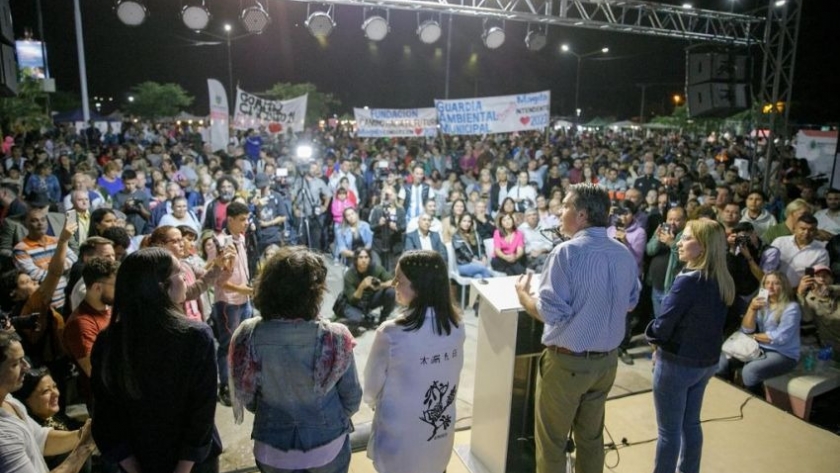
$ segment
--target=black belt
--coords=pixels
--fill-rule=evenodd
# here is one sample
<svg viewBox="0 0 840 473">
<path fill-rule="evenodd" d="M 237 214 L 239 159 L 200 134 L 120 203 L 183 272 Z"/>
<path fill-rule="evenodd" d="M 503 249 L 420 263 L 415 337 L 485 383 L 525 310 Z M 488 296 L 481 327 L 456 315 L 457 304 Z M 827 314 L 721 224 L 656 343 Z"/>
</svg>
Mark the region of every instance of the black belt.
<svg viewBox="0 0 840 473">
<path fill-rule="evenodd" d="M 591 351 L 575 352 L 564 347 L 554 346 L 547 346 L 546 348 L 551 351 L 560 354 L 568 355 L 576 357 L 595 358 L 601 358 L 608 355 L 613 351 L 603 352 L 595 351 Z"/>
</svg>

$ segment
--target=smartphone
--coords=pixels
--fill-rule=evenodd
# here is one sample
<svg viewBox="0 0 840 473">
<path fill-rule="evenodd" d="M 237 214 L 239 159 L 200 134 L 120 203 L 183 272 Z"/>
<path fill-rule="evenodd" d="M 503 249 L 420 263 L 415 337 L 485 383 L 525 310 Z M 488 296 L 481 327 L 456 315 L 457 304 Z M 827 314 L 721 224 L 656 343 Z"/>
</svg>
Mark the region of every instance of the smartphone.
<svg viewBox="0 0 840 473">
<path fill-rule="evenodd" d="M 72 209 L 66 212 L 66 219 L 74 224 L 78 224 L 78 215 L 76 209 Z"/>
<path fill-rule="evenodd" d="M 275 171 L 275 176 L 278 177 L 287 177 L 288 175 L 288 169 L 284 168 L 277 168 Z"/>
<path fill-rule="evenodd" d="M 804 274 L 807 276 L 812 277 L 814 277 L 815 273 L 815 271 L 814 267 L 807 267 L 805 270 Z"/>
<path fill-rule="evenodd" d="M 758 298 L 767 299 L 769 295 L 769 291 L 765 288 L 761 288 L 758 292 L 757 296 Z"/>
</svg>

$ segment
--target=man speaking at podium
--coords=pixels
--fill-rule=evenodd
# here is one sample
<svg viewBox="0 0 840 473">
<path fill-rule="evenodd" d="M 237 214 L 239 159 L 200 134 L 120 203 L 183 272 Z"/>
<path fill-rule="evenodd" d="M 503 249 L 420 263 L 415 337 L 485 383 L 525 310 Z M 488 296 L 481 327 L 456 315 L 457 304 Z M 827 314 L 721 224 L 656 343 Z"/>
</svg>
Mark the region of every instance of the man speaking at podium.
<svg viewBox="0 0 840 473">
<path fill-rule="evenodd" d="M 640 287 L 635 260 L 626 247 L 606 234 L 609 218 L 610 201 L 607 191 L 590 184 L 574 184 L 563 201 L 562 230 L 572 238 L 553 249 L 545 265 L 536 297 L 530 295 L 530 275 L 521 277 L 515 286 L 519 301 L 529 315 L 545 323 L 542 342 L 546 347 L 540 358 L 535 398 L 535 428 L 537 473 L 554 473 L 565 470 L 565 449 L 571 430 L 577 447 L 576 468 L 577 473 L 601 473 L 604 465 L 603 432 L 606 399 L 616 377 L 617 365 L 617 349 L 625 333 L 626 313 L 633 309 L 638 301 Z"/>
</svg>

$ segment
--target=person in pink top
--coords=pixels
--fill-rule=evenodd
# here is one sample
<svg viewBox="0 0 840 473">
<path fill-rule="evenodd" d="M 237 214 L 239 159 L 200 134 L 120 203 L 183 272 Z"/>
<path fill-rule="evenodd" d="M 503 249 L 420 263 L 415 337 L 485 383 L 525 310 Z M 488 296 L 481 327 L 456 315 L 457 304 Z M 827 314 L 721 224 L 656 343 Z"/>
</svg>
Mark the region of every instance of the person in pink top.
<svg viewBox="0 0 840 473">
<path fill-rule="evenodd" d="M 516 228 L 514 219 L 511 213 L 500 213 L 497 218 L 497 228 L 493 235 L 494 245 L 494 256 L 491 261 L 492 268 L 496 271 L 503 272 L 510 276 L 524 274 L 526 270 L 525 259 L 525 250 L 524 235 Z"/>
<path fill-rule="evenodd" d="M 346 208 L 357 208 L 355 195 L 343 186 L 342 186 L 337 189 L 331 204 L 331 215 L 332 213 L 336 234 L 343 223 L 343 213 Z"/>
</svg>

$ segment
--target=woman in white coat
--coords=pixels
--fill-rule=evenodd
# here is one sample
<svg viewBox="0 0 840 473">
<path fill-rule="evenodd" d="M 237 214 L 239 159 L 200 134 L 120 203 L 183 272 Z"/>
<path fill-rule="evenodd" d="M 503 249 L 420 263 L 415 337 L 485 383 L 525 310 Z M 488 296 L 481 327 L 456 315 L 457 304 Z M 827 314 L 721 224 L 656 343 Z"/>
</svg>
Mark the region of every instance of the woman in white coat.
<svg viewBox="0 0 840 473">
<path fill-rule="evenodd" d="M 436 251 L 408 251 L 399 259 L 394 278 L 397 302 L 406 308 L 401 315 L 379 326 L 364 374 L 364 400 L 375 412 L 367 453 L 379 473 L 441 473 L 446 469 L 454 443 L 454 426 L 456 419 L 456 400 L 463 363 L 465 332 L 460 316 L 451 301 L 446 263 Z"/>
</svg>

